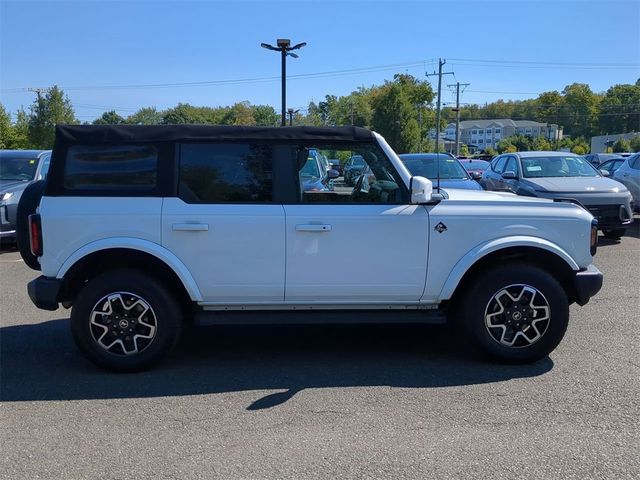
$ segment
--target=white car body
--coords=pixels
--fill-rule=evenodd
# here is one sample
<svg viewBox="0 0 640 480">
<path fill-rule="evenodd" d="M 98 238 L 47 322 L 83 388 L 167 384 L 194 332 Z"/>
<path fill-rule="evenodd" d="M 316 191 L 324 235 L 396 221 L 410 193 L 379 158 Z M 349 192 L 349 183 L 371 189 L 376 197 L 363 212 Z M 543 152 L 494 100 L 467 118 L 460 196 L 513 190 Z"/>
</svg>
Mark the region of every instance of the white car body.
<svg viewBox="0 0 640 480">
<path fill-rule="evenodd" d="M 214 310 L 291 309 L 433 308 L 443 301 L 450 299 L 463 276 L 476 262 L 492 252 L 511 247 L 531 247 L 545 250 L 559 257 L 575 272 L 591 265 L 590 240 L 592 216 L 578 205 L 500 193 L 449 189 L 438 203 L 395 205 L 192 205 L 178 198 L 92 197 L 78 201 L 78 197 L 44 196 L 39 206 L 44 242 L 41 266 L 44 277 L 62 279 L 77 262 L 93 253 L 112 248 L 126 248 L 151 254 L 169 266 L 181 281 L 192 301 L 205 308 Z M 342 264 L 340 275 L 325 267 L 333 261 L 332 252 L 349 242 L 368 246 L 350 253 L 350 262 Z M 378 143 L 388 156 L 409 190 L 412 176 L 381 136 L 375 135 Z M 441 223 L 447 227 L 441 234 L 433 228 Z M 380 256 L 372 263 L 372 252 L 386 252 Z"/>
</svg>

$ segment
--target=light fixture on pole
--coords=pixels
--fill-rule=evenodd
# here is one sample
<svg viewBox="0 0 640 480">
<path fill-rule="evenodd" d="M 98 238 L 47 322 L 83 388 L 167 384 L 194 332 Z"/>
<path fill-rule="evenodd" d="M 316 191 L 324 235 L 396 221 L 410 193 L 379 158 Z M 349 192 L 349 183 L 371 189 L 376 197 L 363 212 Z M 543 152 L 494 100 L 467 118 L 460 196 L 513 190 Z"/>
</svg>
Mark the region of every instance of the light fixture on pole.
<svg viewBox="0 0 640 480">
<path fill-rule="evenodd" d="M 281 52 L 282 87 L 282 109 L 281 126 L 286 126 L 286 117 L 287 113 L 286 108 L 286 57 L 290 56 L 294 58 L 298 58 L 298 55 L 291 52 L 307 45 L 305 42 L 299 43 L 291 47 L 289 39 L 277 39 L 277 48 L 267 43 L 261 43 L 261 47 L 269 50 Z"/>
</svg>

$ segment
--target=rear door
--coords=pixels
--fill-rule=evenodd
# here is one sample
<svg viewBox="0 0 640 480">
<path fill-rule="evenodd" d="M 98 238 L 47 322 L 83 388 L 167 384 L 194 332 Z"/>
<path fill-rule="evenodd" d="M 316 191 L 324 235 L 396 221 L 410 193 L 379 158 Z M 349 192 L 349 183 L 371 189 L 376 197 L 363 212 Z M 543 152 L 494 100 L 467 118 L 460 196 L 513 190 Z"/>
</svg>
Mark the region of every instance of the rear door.
<svg viewBox="0 0 640 480">
<path fill-rule="evenodd" d="M 368 305 L 417 303 L 423 295 L 426 278 L 429 226 L 428 211 L 422 206 L 409 204 L 407 191 L 384 153 L 374 145 L 345 145 L 341 146 L 313 145 L 329 157 L 350 158 L 354 155 L 362 155 L 367 165 L 353 187 L 337 180 L 332 191 L 300 191 L 297 202 L 284 205 L 286 216 L 286 278 L 285 301 L 301 304 Z M 306 183 L 301 176 L 297 183 L 303 187 Z"/>
<path fill-rule="evenodd" d="M 193 275 L 205 302 L 220 304 L 282 302 L 284 298 L 284 267 L 285 259 L 284 210 L 282 205 L 273 203 L 273 161 L 272 148 L 269 144 L 251 143 L 185 143 L 178 146 L 178 178 L 177 197 L 164 199 L 162 219 L 162 244 L 181 259 Z"/>
</svg>

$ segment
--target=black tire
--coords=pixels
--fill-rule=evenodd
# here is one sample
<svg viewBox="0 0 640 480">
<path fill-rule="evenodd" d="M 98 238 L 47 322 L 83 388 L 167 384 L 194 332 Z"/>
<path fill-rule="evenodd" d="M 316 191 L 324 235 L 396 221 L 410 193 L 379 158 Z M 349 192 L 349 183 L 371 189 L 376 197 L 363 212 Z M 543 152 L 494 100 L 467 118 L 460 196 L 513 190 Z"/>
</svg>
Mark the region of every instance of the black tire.
<svg viewBox="0 0 640 480">
<path fill-rule="evenodd" d="M 27 186 L 20 198 L 16 213 L 16 241 L 19 252 L 26 265 L 35 270 L 42 270 L 36 256 L 31 253 L 30 244 L 28 218 L 31 214 L 35 213 L 43 195 L 45 184 L 45 180 L 40 180 Z"/>
<path fill-rule="evenodd" d="M 544 358 L 556 348 L 565 334 L 569 318 L 569 304 L 564 290 L 557 280 L 547 272 L 529 264 L 510 264 L 495 267 L 480 276 L 468 292 L 458 297 L 461 327 L 463 336 L 474 345 L 496 360 L 507 363 L 529 363 Z M 518 299 L 518 291 L 524 291 L 522 303 L 513 304 L 509 307 L 501 306 L 495 298 L 505 287 L 510 287 L 509 294 Z M 545 316 L 544 307 L 535 307 L 536 312 L 532 314 L 533 309 L 525 311 L 521 305 L 528 303 L 532 292 L 525 287 L 531 287 L 537 291 L 534 305 L 548 305 L 549 321 L 540 320 Z M 503 294 L 499 301 L 507 305 L 512 298 Z M 510 347 L 500 342 L 515 339 L 514 345 Z M 541 332 L 540 336 L 533 342 L 528 344 L 527 338 L 531 337 L 535 338 Z M 492 318 L 487 322 L 496 326 L 490 328 L 486 323 L 486 315 Z M 518 325 L 522 325 L 522 333 L 518 334 Z M 496 325 L 504 322 L 504 330 Z M 501 307 L 506 314 L 497 314 Z M 531 316 L 538 316 L 539 320 L 534 320 Z M 535 329 L 531 326 L 532 321 L 535 325 Z M 519 318 L 517 324 L 514 318 Z"/>
<path fill-rule="evenodd" d="M 625 228 L 620 228 L 618 229 L 604 229 L 603 232 L 604 237 L 608 239 L 613 239 L 617 240 L 621 238 L 625 234 L 626 230 Z"/>
<path fill-rule="evenodd" d="M 156 364 L 171 351 L 179 339 L 182 327 L 182 313 L 177 301 L 165 286 L 152 277 L 135 270 L 121 269 L 106 272 L 89 281 L 81 290 L 72 309 L 71 320 L 71 330 L 76 344 L 86 357 L 98 366 L 111 370 L 123 372 L 131 372 L 146 369 Z M 150 312 L 140 316 L 137 321 L 144 320 L 148 323 L 141 323 L 137 326 L 129 324 L 140 333 L 147 335 L 152 330 L 144 325 L 155 324 L 154 336 L 147 342 L 145 338 L 135 344 L 135 349 L 139 348 L 139 352 L 124 356 L 124 342 L 131 346 L 131 340 L 125 340 L 108 350 L 95 337 L 106 331 L 116 339 L 119 332 L 112 333 L 111 329 L 116 325 L 116 319 L 100 328 L 90 322 L 94 308 L 99 309 L 99 304 L 106 305 L 105 297 L 118 292 L 130 294 L 129 300 L 139 298 L 150 307 Z M 96 319 L 100 323 L 109 321 L 103 313 L 98 313 Z M 127 321 L 134 323 L 137 311 Z M 127 297 L 123 295 L 118 302 L 123 306 L 122 297 L 126 302 Z M 116 311 L 116 303 L 112 310 Z M 136 300 L 133 305 L 140 302 Z"/>
</svg>

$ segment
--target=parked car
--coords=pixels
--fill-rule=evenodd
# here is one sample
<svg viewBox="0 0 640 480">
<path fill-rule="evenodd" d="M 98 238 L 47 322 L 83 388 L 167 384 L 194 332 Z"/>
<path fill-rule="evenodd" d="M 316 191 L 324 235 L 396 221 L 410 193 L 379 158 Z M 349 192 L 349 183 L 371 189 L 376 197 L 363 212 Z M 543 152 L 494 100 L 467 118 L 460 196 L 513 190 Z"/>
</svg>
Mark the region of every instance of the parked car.
<svg viewBox="0 0 640 480">
<path fill-rule="evenodd" d="M 110 370 L 131 371 L 152 367 L 177 343 L 183 323 L 201 324 L 299 322 L 457 322 L 457 334 L 501 362 L 522 363 L 543 359 L 559 344 L 567 328 L 571 303 L 583 305 L 602 288 L 602 275 L 592 263 L 597 247 L 597 227 L 591 214 L 575 204 L 489 192 L 454 189 L 434 193 L 431 180 L 410 173 L 380 134 L 359 128 L 277 128 L 194 125 L 58 125 L 49 176 L 43 193 L 31 184 L 20 199 L 19 211 L 28 221 L 31 245 L 18 245 L 26 265 L 42 272 L 27 288 L 30 299 L 41 309 L 71 308 L 70 329 L 78 348 L 93 362 Z M 339 189 L 306 195 L 298 188 L 307 168 L 319 168 L 311 149 L 361 157 L 369 170 L 351 191 Z M 339 262 L 336 251 L 349 251 Z"/>
<path fill-rule="evenodd" d="M 621 157 L 619 158 L 615 158 L 605 161 L 597 166 L 601 172 L 604 171 L 608 172 L 611 177 L 615 171 L 624 163 L 625 159 Z"/>
<path fill-rule="evenodd" d="M 490 161 L 475 159 L 463 159 L 459 161 L 469 174 L 474 180 L 479 180 L 490 165 Z"/>
<path fill-rule="evenodd" d="M 353 186 L 356 180 L 359 176 L 364 168 L 366 167 L 366 163 L 361 155 L 354 155 L 346 162 L 343 173 L 345 184 L 349 186 Z"/>
<path fill-rule="evenodd" d="M 46 178 L 51 155 L 51 150 L 0 150 L 0 242 L 7 243 L 16 242 L 16 221 L 17 207 L 23 191 L 32 182 Z"/>
<path fill-rule="evenodd" d="M 634 210 L 640 211 L 640 153 L 636 153 L 631 156 L 627 157 L 624 161 L 613 173 L 613 179 L 623 184 L 631 192 L 633 199 Z"/>
<path fill-rule="evenodd" d="M 614 159 L 618 159 L 623 158 L 619 154 L 605 153 L 594 153 L 585 155 L 584 154 L 584 158 L 590 162 L 593 165 L 597 167 L 601 164 L 608 160 Z"/>
<path fill-rule="evenodd" d="M 486 190 L 507 191 L 520 195 L 561 200 L 571 199 L 577 201 L 592 213 L 597 220 L 599 227 L 607 238 L 619 238 L 624 235 L 627 226 L 632 222 L 631 195 L 625 186 L 614 180 L 607 178 L 583 157 L 567 152 L 532 151 L 503 154 L 495 158 L 480 181 Z"/>
<path fill-rule="evenodd" d="M 430 179 L 432 183 L 436 183 L 439 174 L 441 188 L 458 188 L 474 190 L 483 190 L 478 182 L 474 181 L 461 164 L 459 160 L 447 153 L 416 153 L 414 154 L 400 154 L 399 157 L 412 175 L 419 175 Z"/>
<path fill-rule="evenodd" d="M 325 165 L 322 161 L 322 156 L 314 153 L 310 152 L 306 162 L 300 172 L 301 192 L 332 191 L 334 188 L 332 180 L 339 176 L 337 171 L 331 169 L 327 170 Z"/>
<path fill-rule="evenodd" d="M 340 160 L 338 159 L 329 159 L 329 164 L 330 162 L 331 169 L 336 170 L 339 174 L 341 177 L 343 174 L 343 166 Z"/>
</svg>

